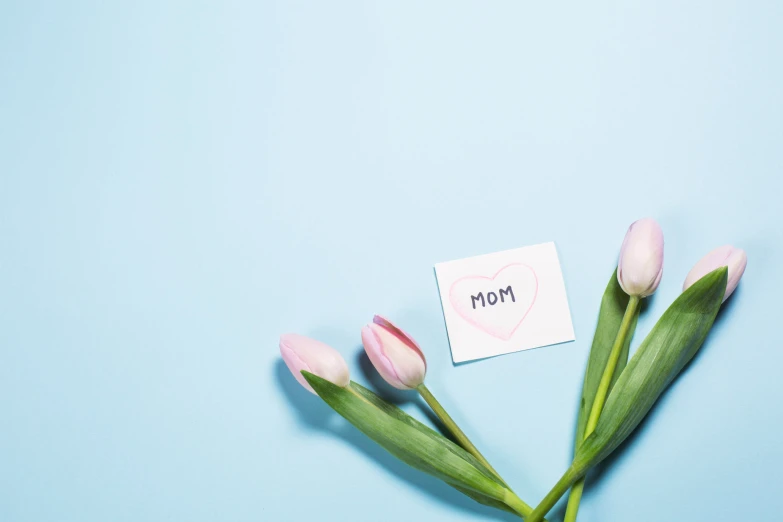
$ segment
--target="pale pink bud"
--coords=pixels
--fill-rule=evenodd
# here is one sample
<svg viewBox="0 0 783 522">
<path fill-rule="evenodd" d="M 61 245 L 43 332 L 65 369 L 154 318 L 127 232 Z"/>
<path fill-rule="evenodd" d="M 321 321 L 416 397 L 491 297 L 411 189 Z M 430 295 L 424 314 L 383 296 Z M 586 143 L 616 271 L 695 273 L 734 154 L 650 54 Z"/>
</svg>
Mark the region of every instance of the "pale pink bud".
<svg viewBox="0 0 783 522">
<path fill-rule="evenodd" d="M 733 247 L 734 246 L 726 245 L 715 249 L 702 258 L 691 270 L 686 277 L 683 287 L 683 291 L 690 287 L 697 281 L 707 274 L 721 267 L 728 266 L 727 285 L 723 300 L 724 301 L 731 295 L 736 288 L 745 270 L 747 262 L 747 256 L 744 250 Z"/>
<path fill-rule="evenodd" d="M 399 389 L 413 389 L 419 386 L 424 380 L 426 372 L 426 360 L 421 350 L 415 341 L 407 334 L 383 317 L 375 315 L 372 323 L 364 327 L 361 332 L 363 344 L 368 357 L 382 377 L 391 385 Z"/>
<path fill-rule="evenodd" d="M 285 334 L 280 337 L 279 347 L 283 360 L 296 379 L 309 391 L 316 393 L 300 372 L 304 370 L 316 375 L 341 387 L 346 387 L 350 383 L 349 370 L 345 361 L 335 349 L 319 341 L 303 336 L 295 334 Z"/>
<path fill-rule="evenodd" d="M 628 295 L 643 297 L 649 296 L 655 292 L 661 280 L 663 267 L 664 240 L 662 230 L 656 221 L 650 218 L 644 218 L 633 223 L 629 228 L 625 236 L 621 249 L 618 265 L 617 276 L 619 284 Z"/>
</svg>

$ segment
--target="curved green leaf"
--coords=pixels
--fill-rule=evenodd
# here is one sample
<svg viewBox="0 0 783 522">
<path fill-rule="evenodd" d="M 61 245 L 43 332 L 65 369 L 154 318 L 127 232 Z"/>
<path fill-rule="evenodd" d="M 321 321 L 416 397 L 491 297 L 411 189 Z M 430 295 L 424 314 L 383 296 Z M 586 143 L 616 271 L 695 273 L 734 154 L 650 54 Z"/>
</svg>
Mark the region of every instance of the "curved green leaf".
<svg viewBox="0 0 783 522">
<path fill-rule="evenodd" d="M 665 389 L 697 352 L 703 343 L 713 323 L 722 302 L 727 282 L 727 267 L 722 267 L 705 276 L 681 294 L 665 312 L 631 359 L 608 396 L 606 404 L 595 430 L 579 448 L 574 460 L 574 468 L 583 470 L 600 462 L 625 440 L 645 416 Z"/>
<path fill-rule="evenodd" d="M 449 451 L 454 452 L 457 456 L 466 460 L 485 474 L 492 477 L 497 482 L 507 488 L 500 477 L 496 476 L 493 472 L 471 454 L 436 431 L 420 422 L 396 406 L 386 401 L 368 389 L 355 382 L 351 382 L 350 387 L 387 414 L 432 437 Z M 486 495 L 463 487 L 450 481 L 450 485 L 467 496 L 482 504 L 516 514 L 526 515 L 533 509 L 527 504 L 512 495 L 510 501 L 515 504 L 514 509 L 504 501 L 497 500 Z"/>
<path fill-rule="evenodd" d="M 398 407 L 383 399 L 370 390 L 355 382 L 351 381 L 350 387 L 364 398 L 368 400 L 385 413 L 433 438 L 437 443 L 442 445 L 444 449 L 454 452 L 455 455 L 469 462 L 501 485 L 502 483 L 492 472 L 472 455 L 461 447 L 435 430 L 417 420 Z"/>
<path fill-rule="evenodd" d="M 473 491 L 470 497 L 490 505 L 505 502 L 508 490 L 494 479 L 491 474 L 466 451 L 438 433 L 422 424 L 368 390 L 355 383 L 346 388 L 342 388 L 311 373 L 302 370 L 303 375 L 323 400 L 353 425 L 396 457 L 413 467 L 441 479 L 462 492 Z"/>
<path fill-rule="evenodd" d="M 643 342 L 619 377 L 608 397 L 604 409 L 592 434 L 578 447 L 572 464 L 527 518 L 527 522 L 540 522 L 571 486 L 584 476 L 589 468 L 599 463 L 618 447 L 639 424 L 669 384 L 701 347 L 713 323 L 722 302 L 727 282 L 727 267 L 722 267 L 708 274 L 682 293 L 666 311 Z"/>
</svg>

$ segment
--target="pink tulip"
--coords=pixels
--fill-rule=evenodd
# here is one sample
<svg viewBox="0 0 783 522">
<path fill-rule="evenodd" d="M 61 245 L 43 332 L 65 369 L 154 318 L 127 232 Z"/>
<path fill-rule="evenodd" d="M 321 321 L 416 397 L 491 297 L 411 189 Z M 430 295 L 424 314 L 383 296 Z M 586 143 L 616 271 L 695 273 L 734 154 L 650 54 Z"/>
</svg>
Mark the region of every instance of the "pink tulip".
<svg viewBox="0 0 783 522">
<path fill-rule="evenodd" d="M 361 332 L 362 339 L 365 350 L 370 360 L 381 375 L 389 384 L 399 389 L 414 389 L 423 383 L 426 372 L 426 360 L 421 350 L 415 341 L 407 334 L 383 317 L 375 315 L 372 323 L 364 327 Z"/>
<path fill-rule="evenodd" d="M 622 245 L 618 265 L 617 277 L 620 285 L 627 294 L 632 296 L 645 297 L 653 294 L 661 281 L 663 266 L 664 240 L 662 230 L 656 221 L 650 218 L 645 218 L 635 222 L 629 227 Z"/>
<path fill-rule="evenodd" d="M 335 349 L 319 341 L 303 336 L 295 334 L 285 334 L 280 337 L 280 352 L 285 363 L 299 383 L 312 393 L 316 393 L 300 372 L 305 370 L 341 387 L 346 387 L 350 384 L 349 370 L 345 361 Z"/>
<path fill-rule="evenodd" d="M 731 295 L 736 288 L 745 270 L 747 263 L 747 256 L 744 250 L 736 248 L 730 245 L 726 245 L 715 249 L 702 258 L 691 270 L 686 277 L 683 287 L 683 291 L 692 285 L 701 278 L 710 272 L 724 266 L 728 266 L 728 276 L 727 285 L 723 300 L 724 301 Z"/>
</svg>

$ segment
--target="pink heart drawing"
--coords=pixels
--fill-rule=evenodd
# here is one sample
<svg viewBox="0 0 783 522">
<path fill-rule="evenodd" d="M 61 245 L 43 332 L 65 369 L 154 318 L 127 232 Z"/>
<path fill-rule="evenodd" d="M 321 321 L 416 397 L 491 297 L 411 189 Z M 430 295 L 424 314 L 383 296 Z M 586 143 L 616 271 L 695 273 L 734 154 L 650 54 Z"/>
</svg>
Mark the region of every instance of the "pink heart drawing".
<svg viewBox="0 0 783 522">
<path fill-rule="evenodd" d="M 496 338 L 506 341 L 512 337 L 527 316 L 536 301 L 538 290 L 538 279 L 536 273 L 530 266 L 519 263 L 513 263 L 503 267 L 491 277 L 472 275 L 463 277 L 455 281 L 450 288 L 449 295 L 450 302 L 459 315 L 475 327 Z"/>
</svg>

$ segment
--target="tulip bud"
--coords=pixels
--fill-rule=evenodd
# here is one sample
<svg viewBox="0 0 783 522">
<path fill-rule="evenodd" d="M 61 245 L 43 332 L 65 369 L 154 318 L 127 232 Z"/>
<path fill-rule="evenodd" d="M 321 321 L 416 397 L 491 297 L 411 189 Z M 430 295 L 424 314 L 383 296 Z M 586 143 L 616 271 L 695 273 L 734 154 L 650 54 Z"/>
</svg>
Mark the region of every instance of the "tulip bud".
<svg viewBox="0 0 783 522">
<path fill-rule="evenodd" d="M 664 242 L 662 230 L 655 220 L 648 218 L 635 221 L 629 228 L 625 236 L 621 249 L 618 265 L 617 276 L 619 284 L 626 293 L 631 296 L 645 297 L 654 294 L 662 278 Z"/>
<path fill-rule="evenodd" d="M 282 358 L 287 366 L 299 383 L 312 393 L 316 393 L 300 372 L 305 370 L 324 379 L 329 381 L 338 386 L 345 387 L 350 384 L 349 370 L 345 361 L 337 351 L 328 345 L 307 337 L 295 334 L 286 334 L 281 336 L 279 345 Z"/>
<path fill-rule="evenodd" d="M 362 339 L 365 350 L 370 360 L 381 375 L 389 384 L 399 389 L 414 389 L 423 383 L 426 372 L 426 360 L 421 350 L 415 341 L 407 334 L 383 317 L 375 315 L 372 323 L 364 327 L 361 332 Z"/>
<path fill-rule="evenodd" d="M 702 258 L 691 270 L 686 277 L 683 287 L 683 291 L 688 288 L 705 275 L 721 267 L 728 266 L 727 285 L 723 300 L 724 301 L 731 295 L 736 288 L 745 270 L 747 262 L 747 256 L 744 250 L 733 247 L 734 246 L 726 245 L 715 249 Z"/>
</svg>

